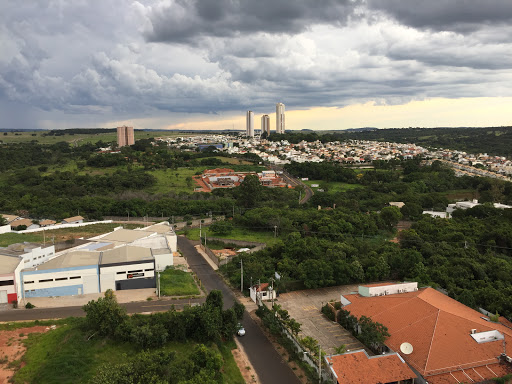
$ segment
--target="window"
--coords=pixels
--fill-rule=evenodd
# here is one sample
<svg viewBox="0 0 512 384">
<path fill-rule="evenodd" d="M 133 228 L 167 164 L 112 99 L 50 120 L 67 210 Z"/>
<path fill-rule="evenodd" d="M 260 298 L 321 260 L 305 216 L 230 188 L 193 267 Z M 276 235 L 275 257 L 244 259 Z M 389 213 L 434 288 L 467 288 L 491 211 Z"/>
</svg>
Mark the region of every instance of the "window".
<svg viewBox="0 0 512 384">
<path fill-rule="evenodd" d="M 71 280 L 72 279 L 79 279 L 82 277 L 80 276 L 73 276 L 68 278 Z"/>
<path fill-rule="evenodd" d="M 134 273 L 143 272 L 142 268 L 141 270 L 138 270 L 128 271 L 128 273 Z"/>
<path fill-rule="evenodd" d="M 145 269 L 145 273 L 146 272 L 154 271 L 154 269 Z"/>
<path fill-rule="evenodd" d="M 123 271 L 122 272 L 118 272 L 115 274 L 121 275 L 119 274 L 124 274 L 127 272 Z"/>
<path fill-rule="evenodd" d="M 42 279 L 44 280 L 39 280 L 39 283 L 48 282 L 50 282 L 54 280 L 52 279 Z"/>
<path fill-rule="evenodd" d="M 12 280 L 2 280 L 4 281 L 0 281 L 0 286 L 2 286 L 13 285 L 14 283 L 14 281 Z"/>
<path fill-rule="evenodd" d="M 32 284 L 35 282 L 33 281 L 25 281 L 24 284 Z"/>
<path fill-rule="evenodd" d="M 69 279 L 66 277 L 62 277 L 64 278 L 55 278 L 55 281 L 60 281 Z"/>
</svg>

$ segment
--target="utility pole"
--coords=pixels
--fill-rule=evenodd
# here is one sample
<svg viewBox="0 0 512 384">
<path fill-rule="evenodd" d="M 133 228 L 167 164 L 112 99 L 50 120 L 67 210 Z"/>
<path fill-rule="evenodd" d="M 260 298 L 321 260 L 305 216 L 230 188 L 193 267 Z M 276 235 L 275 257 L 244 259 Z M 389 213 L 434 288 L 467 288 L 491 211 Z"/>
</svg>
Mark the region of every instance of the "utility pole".
<svg viewBox="0 0 512 384">
<path fill-rule="evenodd" d="M 243 259 L 240 260 L 241 272 L 241 289 L 240 289 L 243 294 Z"/>
<path fill-rule="evenodd" d="M 160 273 L 158 270 L 157 274 L 158 278 L 157 284 L 158 282 L 158 297 L 160 300 L 161 295 L 161 291 L 160 278 Z"/>
<path fill-rule="evenodd" d="M 274 228 L 274 233 L 275 231 L 274 236 L 276 239 L 277 235 L 277 225 L 275 225 Z"/>
<path fill-rule="evenodd" d="M 321 379 L 321 347 L 319 343 L 319 382 L 320 384 L 322 380 Z"/>
<path fill-rule="evenodd" d="M 274 304 L 274 278 L 269 279 L 271 280 L 271 307 L 273 310 Z"/>
<path fill-rule="evenodd" d="M 199 219 L 200 223 L 199 221 L 200 227 L 200 234 L 199 232 L 200 242 L 201 240 L 201 234 L 202 236 L 201 228 L 202 230 L 201 225 L 201 221 L 203 220 Z"/>
</svg>

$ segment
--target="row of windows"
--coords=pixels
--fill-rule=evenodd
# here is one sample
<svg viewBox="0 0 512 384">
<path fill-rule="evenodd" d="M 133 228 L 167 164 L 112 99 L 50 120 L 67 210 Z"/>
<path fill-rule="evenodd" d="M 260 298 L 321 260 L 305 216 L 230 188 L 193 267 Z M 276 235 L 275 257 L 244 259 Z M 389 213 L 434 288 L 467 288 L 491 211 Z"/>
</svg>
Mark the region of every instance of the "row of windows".
<svg viewBox="0 0 512 384">
<path fill-rule="evenodd" d="M 55 281 L 59 281 L 68 280 L 68 277 L 60 277 L 62 278 L 48 279 L 44 279 L 37 281 L 40 283 Z M 69 277 L 69 280 L 79 279 L 82 277 L 80 276 L 73 276 Z M 24 284 L 32 284 L 36 281 L 25 281 Z"/>
<path fill-rule="evenodd" d="M 146 269 L 144 270 L 140 269 L 142 270 L 138 270 L 126 271 L 116 272 L 117 275 L 126 274 L 140 273 L 145 272 L 150 272 L 155 270 L 153 269 Z"/>
<path fill-rule="evenodd" d="M 36 257 L 35 257 L 31 260 L 34 261 L 38 259 L 42 259 L 40 258 L 47 256 L 51 256 L 55 253 L 51 252 L 47 255 L 43 255 Z"/>
<path fill-rule="evenodd" d="M 14 285 L 14 280 L 3 280 L 1 281 L 0 282 L 0 286 Z"/>
</svg>

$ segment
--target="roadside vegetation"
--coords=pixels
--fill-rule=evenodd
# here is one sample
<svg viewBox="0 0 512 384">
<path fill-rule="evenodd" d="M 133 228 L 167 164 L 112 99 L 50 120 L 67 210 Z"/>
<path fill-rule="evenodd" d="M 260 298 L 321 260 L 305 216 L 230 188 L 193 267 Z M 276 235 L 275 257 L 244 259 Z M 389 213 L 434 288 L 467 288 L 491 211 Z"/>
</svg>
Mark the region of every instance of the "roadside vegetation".
<svg viewBox="0 0 512 384">
<path fill-rule="evenodd" d="M 101 384 L 114 383 L 118 384 L 169 383 L 184 384 L 205 383 L 209 384 L 220 383 L 243 384 L 243 379 L 230 351 L 235 347 L 232 338 L 244 310 L 243 306 L 239 304 L 228 310 L 222 310 L 222 294 L 218 291 L 211 291 L 204 306 L 186 308 L 183 312 L 171 311 L 149 315 L 138 315 L 128 316 L 118 304 L 113 294 L 110 290 L 104 297 L 85 305 L 86 318 L 71 318 L 61 321 L 56 329 L 38 334 L 30 334 L 25 343 L 28 349 L 24 356 L 12 365 L 20 367 L 12 379 L 12 383 L 80 383 Z"/>
</svg>

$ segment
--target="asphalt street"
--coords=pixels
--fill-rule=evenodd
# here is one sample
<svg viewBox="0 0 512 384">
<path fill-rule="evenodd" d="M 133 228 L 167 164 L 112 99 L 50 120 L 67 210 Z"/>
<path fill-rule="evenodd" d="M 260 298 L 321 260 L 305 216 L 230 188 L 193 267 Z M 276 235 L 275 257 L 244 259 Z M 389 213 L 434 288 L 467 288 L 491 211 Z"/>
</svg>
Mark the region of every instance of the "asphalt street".
<svg viewBox="0 0 512 384">
<path fill-rule="evenodd" d="M 29 310 L 24 309 L 0 311 L 0 322 L 19 321 L 27 321 L 71 317 L 80 317 L 85 316 L 85 312 L 83 311 L 81 306 L 73 306 L 71 307 L 45 308 L 36 308 Z M 196 303 L 200 304 L 204 302 L 206 298 L 199 298 L 197 299 L 190 299 L 162 300 L 147 302 L 143 302 L 121 303 L 120 305 L 124 307 L 129 314 L 136 313 L 152 312 L 167 311 L 174 305 L 176 309 L 181 309 L 186 305 L 192 305 Z"/>
<path fill-rule="evenodd" d="M 297 377 L 263 333 L 263 332 L 246 311 L 244 315 L 243 324 L 247 334 L 239 339 L 262 384 L 289 384 L 300 383 Z M 211 267 L 197 251 L 189 240 L 180 236 L 178 238 L 178 247 L 184 255 L 188 262 L 190 267 L 197 275 L 207 290 L 208 291 L 215 289 L 221 290 L 223 294 L 225 309 L 230 307 L 235 303 L 235 298 L 233 294 L 220 277 Z"/>
</svg>

